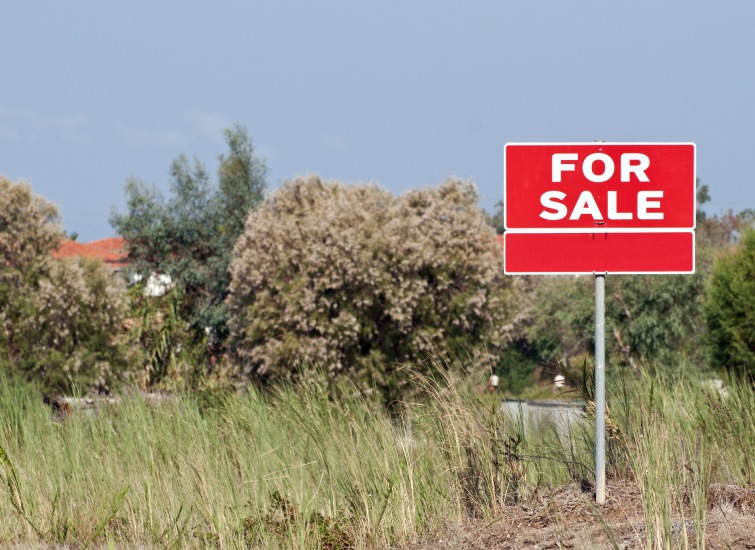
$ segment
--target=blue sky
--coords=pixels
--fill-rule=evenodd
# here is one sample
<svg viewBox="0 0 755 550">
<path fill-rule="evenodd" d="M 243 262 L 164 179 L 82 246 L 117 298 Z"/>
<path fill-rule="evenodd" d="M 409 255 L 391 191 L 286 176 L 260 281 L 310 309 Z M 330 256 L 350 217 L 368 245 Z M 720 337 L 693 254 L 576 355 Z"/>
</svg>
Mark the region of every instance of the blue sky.
<svg viewBox="0 0 755 550">
<path fill-rule="evenodd" d="M 64 226 L 85 242 L 114 234 L 107 220 L 113 208 L 124 211 L 124 182 L 131 176 L 168 191 L 170 162 L 181 153 L 199 158 L 213 170 L 224 147 L 222 130 L 236 123 L 246 125 L 258 153 L 269 164 L 271 189 L 290 177 L 311 173 L 346 182 L 373 181 L 395 192 L 439 182 L 452 175 L 475 180 L 486 210 L 502 197 L 503 145 L 513 141 L 695 141 L 698 175 L 711 189 L 710 213 L 755 207 L 755 1 L 524 2 L 520 1 L 456 2 L 433 1 L 379 2 L 176 2 L 155 2 L 19 2 L 0 6 L 0 174 L 29 181 L 35 191 L 60 206 Z"/>
</svg>

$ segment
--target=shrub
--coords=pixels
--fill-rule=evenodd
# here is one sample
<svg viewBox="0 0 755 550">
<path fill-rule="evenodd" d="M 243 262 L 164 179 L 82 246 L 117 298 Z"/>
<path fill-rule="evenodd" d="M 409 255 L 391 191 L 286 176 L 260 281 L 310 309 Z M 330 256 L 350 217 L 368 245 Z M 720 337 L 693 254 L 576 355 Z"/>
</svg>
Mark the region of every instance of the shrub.
<svg viewBox="0 0 755 550">
<path fill-rule="evenodd" d="M 57 209 L 43 198 L 35 195 L 25 182 L 14 183 L 0 177 L 0 351 L 14 370 L 30 379 L 39 379 L 47 389 L 68 390 L 74 385 L 84 389 L 106 390 L 126 366 L 126 358 L 117 342 L 124 311 L 123 290 L 112 276 L 99 264 L 53 260 L 51 253 L 59 244 L 62 238 Z"/>
<path fill-rule="evenodd" d="M 29 185 L 24 182 L 14 183 L 4 177 L 0 178 L 0 350 L 13 366 L 26 359 L 25 354 L 35 335 L 27 333 L 23 327 L 36 317 L 37 309 L 34 297 L 40 281 L 49 271 L 53 261 L 50 254 L 59 244 L 62 237 L 57 210 L 54 205 L 33 194 Z"/>
<path fill-rule="evenodd" d="M 0 266 L 4 282 L 17 280 L 26 272 L 40 270 L 49 260 L 49 253 L 59 245 L 62 235 L 57 208 L 46 200 L 33 194 L 30 186 L 24 182 L 13 183 L 4 176 L 0 176 Z"/>
<path fill-rule="evenodd" d="M 714 362 L 738 374 L 755 375 L 755 229 L 748 229 L 742 236 L 741 245 L 720 257 L 714 265 L 711 277 L 707 288 L 706 315 L 709 331 L 709 348 Z"/>
<path fill-rule="evenodd" d="M 161 296 L 145 296 L 146 281 L 142 281 L 129 289 L 129 330 L 128 343 L 138 351 L 133 360 L 135 380 L 139 386 L 174 390 L 197 385 L 205 371 L 201 367 L 202 363 L 201 359 L 207 346 L 205 339 L 198 341 L 189 324 L 180 316 L 180 310 L 183 299 L 181 289 L 175 286 Z"/>
<path fill-rule="evenodd" d="M 396 375 L 398 362 L 421 363 L 426 372 L 434 371 L 433 362 L 467 364 L 484 359 L 506 341 L 512 328 L 505 323 L 509 290 L 504 284 L 501 259 L 494 242 L 494 232 L 477 206 L 477 192 L 471 183 L 451 179 L 437 187 L 411 191 L 398 198 L 376 185 L 344 185 L 310 176 L 285 183 L 275 194 L 248 217 L 245 231 L 235 247 L 229 301 L 232 313 L 232 338 L 245 373 L 266 379 L 289 378 L 325 371 L 332 377 L 346 371 L 391 397 L 398 395 L 407 382 Z"/>
<path fill-rule="evenodd" d="M 127 311 L 125 286 L 99 262 L 84 260 L 55 260 L 45 277 L 40 280 L 33 297 L 35 316 L 26 318 L 21 328 L 27 336 L 27 346 L 18 363 L 26 374 L 41 378 L 47 387 L 68 391 L 75 385 L 84 390 L 109 392 L 113 384 L 120 381 L 128 365 L 126 358 L 123 321 Z"/>
</svg>

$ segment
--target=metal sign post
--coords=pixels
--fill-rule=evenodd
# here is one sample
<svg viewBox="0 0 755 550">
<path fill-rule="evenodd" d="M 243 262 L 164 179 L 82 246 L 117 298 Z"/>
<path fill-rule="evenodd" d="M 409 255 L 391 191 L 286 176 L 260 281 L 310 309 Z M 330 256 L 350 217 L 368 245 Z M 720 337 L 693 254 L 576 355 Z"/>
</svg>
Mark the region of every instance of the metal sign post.
<svg viewBox="0 0 755 550">
<path fill-rule="evenodd" d="M 596 503 L 600 505 L 605 503 L 606 486 L 605 471 L 605 274 L 595 273 L 595 369 L 594 373 L 595 385 L 594 401 L 595 405 L 595 426 L 596 430 L 595 451 L 595 477 Z"/>
</svg>

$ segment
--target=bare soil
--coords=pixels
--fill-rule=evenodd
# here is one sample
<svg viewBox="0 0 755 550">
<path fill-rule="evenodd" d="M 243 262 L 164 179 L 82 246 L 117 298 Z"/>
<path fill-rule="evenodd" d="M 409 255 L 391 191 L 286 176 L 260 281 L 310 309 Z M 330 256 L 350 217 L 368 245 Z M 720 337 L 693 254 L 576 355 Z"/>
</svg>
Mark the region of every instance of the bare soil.
<svg viewBox="0 0 755 550">
<path fill-rule="evenodd" d="M 595 504 L 594 494 L 576 484 L 559 487 L 534 497 L 525 502 L 505 507 L 498 516 L 488 521 L 474 520 L 459 526 L 449 526 L 445 534 L 411 547 L 410 550 L 447 549 L 464 550 L 481 549 L 556 549 L 567 548 L 590 549 L 619 548 L 624 549 L 645 548 L 647 544 L 645 520 L 640 489 L 628 481 L 612 481 L 607 484 L 606 503 L 600 507 Z M 705 538 L 705 548 L 755 549 L 755 488 L 717 484 L 709 486 Z M 673 547 L 697 547 L 692 510 L 687 503 L 683 510 L 675 510 L 672 529 Z"/>
</svg>

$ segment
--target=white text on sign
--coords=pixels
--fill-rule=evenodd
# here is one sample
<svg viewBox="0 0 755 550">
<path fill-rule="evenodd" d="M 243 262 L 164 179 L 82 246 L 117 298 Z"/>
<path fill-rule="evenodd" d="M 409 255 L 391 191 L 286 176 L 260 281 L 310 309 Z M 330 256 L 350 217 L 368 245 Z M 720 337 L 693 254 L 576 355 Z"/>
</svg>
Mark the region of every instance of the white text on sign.
<svg viewBox="0 0 755 550">
<path fill-rule="evenodd" d="M 545 209 L 539 214 L 542 219 L 555 221 L 565 219 L 578 220 L 584 215 L 589 215 L 597 222 L 605 219 L 592 193 L 588 190 L 582 191 L 570 212 L 564 201 L 567 197 L 567 193 L 553 190 L 541 194 L 540 203 Z M 636 193 L 636 207 L 634 211 L 618 211 L 618 191 L 608 191 L 606 212 L 608 220 L 632 220 L 636 211 L 637 220 L 663 220 L 664 214 L 660 211 L 663 194 L 662 190 L 641 190 Z M 615 164 L 612 158 L 606 154 L 598 152 L 586 156 L 581 165 L 582 174 L 589 182 L 600 183 L 608 181 L 615 173 Z M 650 165 L 650 157 L 641 153 L 622 153 L 620 157 L 620 182 L 631 183 L 633 175 L 637 182 L 650 182 L 646 172 Z M 552 183 L 561 183 L 563 172 L 575 171 L 580 156 L 576 153 L 557 153 L 552 155 Z M 602 172 L 596 174 L 595 163 L 602 164 Z"/>
</svg>

